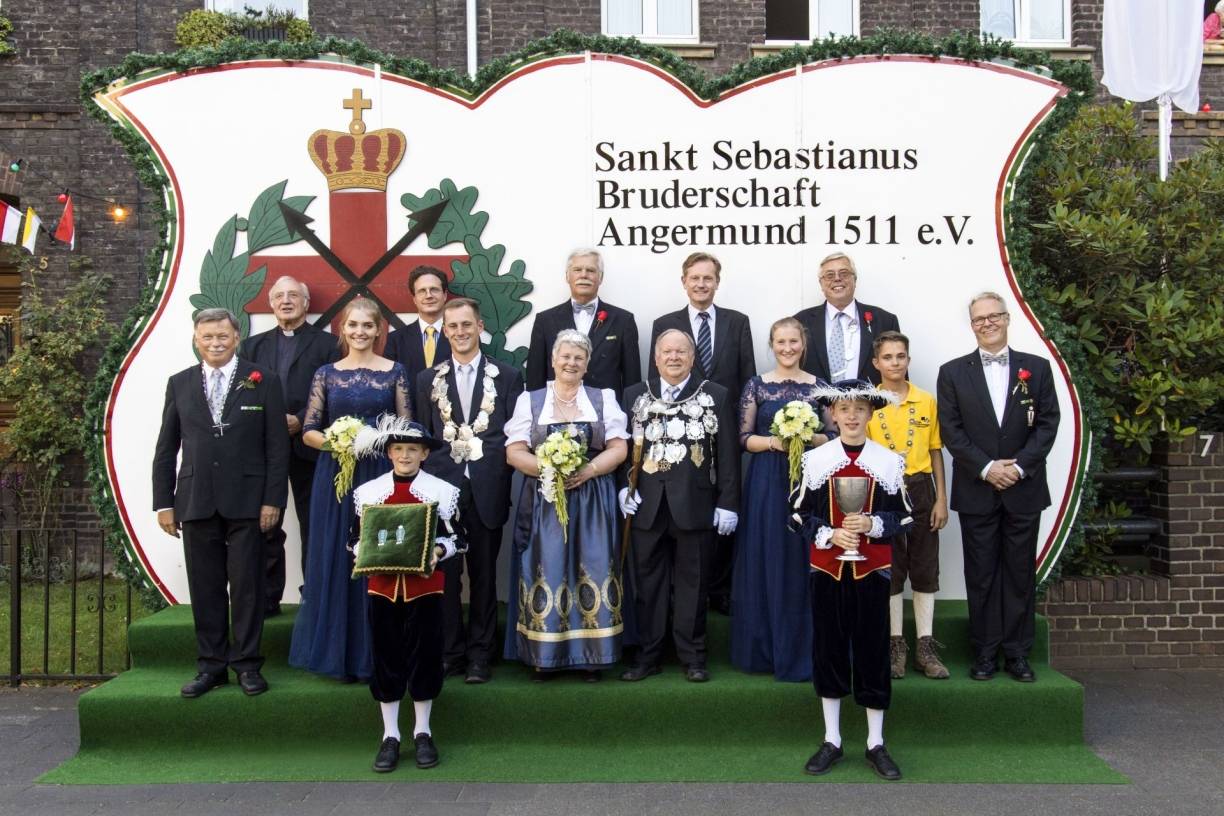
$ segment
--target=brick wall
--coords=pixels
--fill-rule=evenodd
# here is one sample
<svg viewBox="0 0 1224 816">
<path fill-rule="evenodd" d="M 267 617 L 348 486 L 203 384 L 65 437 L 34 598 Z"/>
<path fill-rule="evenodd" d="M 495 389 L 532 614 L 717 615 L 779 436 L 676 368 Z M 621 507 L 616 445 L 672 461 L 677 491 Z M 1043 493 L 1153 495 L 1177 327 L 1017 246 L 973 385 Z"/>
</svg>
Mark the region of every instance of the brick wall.
<svg viewBox="0 0 1224 816">
<path fill-rule="evenodd" d="M 1161 469 L 1162 480 L 1150 496 L 1153 516 L 1163 521 L 1165 532 L 1152 544 L 1150 555 L 1153 575 L 1063 580 L 1051 588 L 1039 610 L 1050 622 L 1051 661 L 1056 668 L 1224 668 L 1224 434 L 1212 434 L 1207 455 L 1201 453 L 1207 442 L 1198 437 L 1155 450 L 1155 462 Z"/>
</svg>

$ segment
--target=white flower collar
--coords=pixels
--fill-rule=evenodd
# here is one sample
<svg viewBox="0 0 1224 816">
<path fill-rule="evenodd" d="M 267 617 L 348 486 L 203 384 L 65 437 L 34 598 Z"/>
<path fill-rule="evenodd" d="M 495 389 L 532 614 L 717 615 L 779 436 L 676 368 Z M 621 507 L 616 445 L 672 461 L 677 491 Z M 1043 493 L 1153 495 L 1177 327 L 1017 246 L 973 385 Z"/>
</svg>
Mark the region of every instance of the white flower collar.
<svg viewBox="0 0 1224 816">
<path fill-rule="evenodd" d="M 437 502 L 439 516 L 447 522 L 456 515 L 460 492 L 459 488 L 435 476 L 421 470 L 414 478 L 409 490 L 421 502 Z M 394 491 L 393 470 L 364 483 L 355 489 L 353 495 L 357 515 L 361 516 L 365 506 L 382 504 Z"/>
<path fill-rule="evenodd" d="M 890 494 L 898 494 L 904 483 L 905 460 L 903 456 L 890 451 L 872 440 L 866 440 L 863 450 L 855 461 L 856 465 L 871 476 Z M 803 454 L 803 484 L 806 489 L 817 489 L 838 471 L 851 462 L 839 438 L 834 439 Z"/>
</svg>

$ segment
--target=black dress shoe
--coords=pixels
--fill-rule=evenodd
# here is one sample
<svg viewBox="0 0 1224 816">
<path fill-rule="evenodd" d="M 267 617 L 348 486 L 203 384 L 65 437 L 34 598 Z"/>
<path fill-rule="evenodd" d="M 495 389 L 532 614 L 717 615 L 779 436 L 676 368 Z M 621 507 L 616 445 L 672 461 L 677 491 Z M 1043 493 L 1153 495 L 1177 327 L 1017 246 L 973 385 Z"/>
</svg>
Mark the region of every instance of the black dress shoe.
<svg viewBox="0 0 1224 816">
<path fill-rule="evenodd" d="M 979 655 L 975 660 L 970 670 L 970 676 L 972 680 L 984 681 L 992 679 L 997 671 L 997 665 L 995 657 L 988 657 L 984 655 Z"/>
<path fill-rule="evenodd" d="M 731 605 L 730 598 L 726 596 L 711 596 L 708 603 L 709 609 L 728 617 L 731 613 Z"/>
<path fill-rule="evenodd" d="M 530 676 L 530 680 L 535 683 L 543 683 L 551 680 L 556 676 L 556 672 L 548 670 L 544 670 L 537 667 L 532 670 Z"/>
<path fill-rule="evenodd" d="M 483 684 L 491 681 L 492 677 L 490 666 L 487 662 L 479 661 L 473 661 L 468 665 L 465 676 L 465 683 L 470 684 Z"/>
<path fill-rule="evenodd" d="M 882 744 L 866 751 L 865 758 L 877 775 L 886 780 L 894 781 L 901 779 L 902 775 L 900 769 L 887 752 L 886 747 Z"/>
<path fill-rule="evenodd" d="M 704 665 L 696 664 L 692 664 L 687 667 L 685 675 L 687 680 L 691 682 L 702 683 L 709 681 L 710 675 L 708 671 Z"/>
<path fill-rule="evenodd" d="M 376 773 L 387 773 L 393 771 L 397 768 L 400 754 L 400 740 L 393 737 L 387 737 L 382 741 L 372 767 Z"/>
<path fill-rule="evenodd" d="M 258 670 L 251 670 L 238 673 L 238 681 L 244 693 L 248 696 L 255 696 L 263 693 L 268 690 L 268 685 L 266 681 Z"/>
<path fill-rule="evenodd" d="M 807 762 L 804 771 L 810 775 L 822 775 L 828 772 L 834 764 L 840 761 L 844 755 L 842 748 L 825 741 L 818 750 Z"/>
<path fill-rule="evenodd" d="M 414 735 L 416 764 L 418 768 L 431 768 L 437 765 L 439 761 L 439 754 L 430 734 L 424 733 Z"/>
<path fill-rule="evenodd" d="M 279 603 L 272 603 L 265 606 L 264 611 L 264 615 L 265 619 L 278 616 L 282 613 L 281 607 Z"/>
<path fill-rule="evenodd" d="M 185 698 L 194 698 L 199 697 L 218 686 L 227 684 L 228 679 L 226 674 L 213 674 L 202 672 L 197 674 L 193 680 L 184 685 L 181 689 L 181 696 Z"/>
<path fill-rule="evenodd" d="M 1006 672 L 1019 682 L 1024 682 L 1028 683 L 1035 682 L 1036 678 L 1034 672 L 1026 658 L 1021 657 L 1005 660 L 1004 668 Z"/>
<path fill-rule="evenodd" d="M 661 668 L 657 665 L 635 664 L 626 669 L 620 676 L 619 680 L 633 682 L 640 681 L 650 676 L 656 675 L 661 673 Z"/>
<path fill-rule="evenodd" d="M 466 669 L 466 665 L 464 661 L 450 662 L 443 661 L 443 677 L 457 676 L 461 676 L 465 674 Z"/>
<path fill-rule="evenodd" d="M 584 670 L 582 674 L 583 681 L 589 683 L 599 683 L 602 679 L 602 670 Z"/>
</svg>

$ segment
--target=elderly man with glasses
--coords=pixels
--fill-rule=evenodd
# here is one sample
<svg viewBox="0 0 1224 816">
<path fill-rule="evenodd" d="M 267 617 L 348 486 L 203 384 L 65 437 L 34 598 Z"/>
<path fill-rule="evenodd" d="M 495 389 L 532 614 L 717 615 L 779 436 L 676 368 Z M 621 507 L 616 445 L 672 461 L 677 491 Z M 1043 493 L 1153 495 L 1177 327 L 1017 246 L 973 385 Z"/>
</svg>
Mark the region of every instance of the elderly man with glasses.
<svg viewBox="0 0 1224 816">
<path fill-rule="evenodd" d="M 803 368 L 826 382 L 860 379 L 869 380 L 877 386 L 880 382 L 880 374 L 872 364 L 872 346 L 876 337 L 884 331 L 900 331 L 898 317 L 880 307 L 857 302 L 855 296 L 857 273 L 853 260 L 845 253 L 837 252 L 824 257 L 819 266 L 819 280 L 826 302 L 803 310 L 794 315 L 807 331 L 809 345 Z"/>
</svg>

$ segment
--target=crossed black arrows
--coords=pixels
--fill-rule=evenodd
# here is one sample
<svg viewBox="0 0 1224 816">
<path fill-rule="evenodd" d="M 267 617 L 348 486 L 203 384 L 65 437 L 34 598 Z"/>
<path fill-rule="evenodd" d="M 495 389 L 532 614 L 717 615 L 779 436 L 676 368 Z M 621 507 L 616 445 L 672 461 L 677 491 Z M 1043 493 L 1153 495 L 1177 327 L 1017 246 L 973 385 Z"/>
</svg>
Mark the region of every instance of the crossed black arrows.
<svg viewBox="0 0 1224 816">
<path fill-rule="evenodd" d="M 353 273 L 317 235 L 309 226 L 315 220 L 281 202 L 279 206 L 290 235 L 299 235 L 345 280 L 351 284 L 350 288 L 333 303 L 313 324 L 319 326 L 327 326 L 351 300 L 360 295 L 376 303 L 388 320 L 398 329 L 404 329 L 405 323 L 371 291 L 370 286 L 376 277 L 418 237 L 431 232 L 449 202 L 444 199 L 436 204 L 409 214 L 412 225 L 409 230 L 360 277 Z"/>
</svg>

